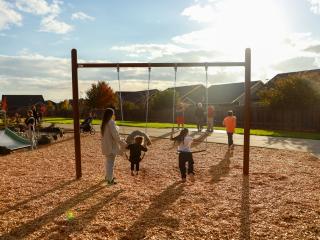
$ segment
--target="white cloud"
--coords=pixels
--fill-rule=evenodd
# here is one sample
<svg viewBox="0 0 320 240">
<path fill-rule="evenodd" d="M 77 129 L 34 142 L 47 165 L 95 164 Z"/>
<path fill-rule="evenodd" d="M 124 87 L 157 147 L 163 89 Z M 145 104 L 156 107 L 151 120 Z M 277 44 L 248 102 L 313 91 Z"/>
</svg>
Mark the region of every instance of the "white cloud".
<svg viewBox="0 0 320 240">
<path fill-rule="evenodd" d="M 2 0 L 0 0 L 0 30 L 7 29 L 11 26 L 9 25 L 16 25 L 21 26 L 22 24 L 22 16 L 17 12 L 13 9 L 13 5 L 9 3 Z"/>
<path fill-rule="evenodd" d="M 83 12 L 75 12 L 77 13 L 73 13 L 71 19 L 76 20 L 86 20 L 93 21 L 95 18 L 86 14 Z"/>
<path fill-rule="evenodd" d="M 45 17 L 41 20 L 40 27 L 40 31 L 43 32 L 50 32 L 60 34 L 64 34 L 69 32 L 73 30 L 73 26 L 70 25 L 62 21 L 57 20 L 55 15 L 50 15 Z"/>
<path fill-rule="evenodd" d="M 200 22 L 211 22 L 213 17 L 215 13 L 215 10 L 214 10 L 212 5 L 206 5 L 202 6 L 199 4 L 197 4 L 189 7 L 183 10 L 182 15 L 190 18 L 190 20 L 194 20 Z"/>
<path fill-rule="evenodd" d="M 43 15 L 52 14 L 56 15 L 60 14 L 61 10 L 60 6 L 63 4 L 63 1 L 57 0 L 53 0 L 51 5 L 45 0 L 16 0 L 16 7 L 21 11 L 29 13 L 36 15 Z"/>
<path fill-rule="evenodd" d="M 16 0 L 16 7 L 21 11 L 33 14 L 34 15 L 39 15 L 43 16 L 40 25 L 40 32 L 48 32 L 60 34 L 64 34 L 70 32 L 74 27 L 58 19 L 59 15 L 61 12 L 61 5 L 63 5 L 63 1 L 57 0 L 53 0 L 50 5 L 47 0 Z"/>
<path fill-rule="evenodd" d="M 173 55 L 179 53 L 187 52 L 187 49 L 185 49 L 176 45 L 172 44 L 132 44 L 134 45 L 119 46 L 115 46 L 111 48 L 112 50 L 119 51 L 127 52 L 129 57 L 139 57 L 143 59 L 143 58 L 152 59 L 160 57 L 167 55 Z"/>
<path fill-rule="evenodd" d="M 310 9 L 313 13 L 318 14 L 320 14 L 320 0 L 308 0 L 308 1 L 311 5 Z"/>
</svg>

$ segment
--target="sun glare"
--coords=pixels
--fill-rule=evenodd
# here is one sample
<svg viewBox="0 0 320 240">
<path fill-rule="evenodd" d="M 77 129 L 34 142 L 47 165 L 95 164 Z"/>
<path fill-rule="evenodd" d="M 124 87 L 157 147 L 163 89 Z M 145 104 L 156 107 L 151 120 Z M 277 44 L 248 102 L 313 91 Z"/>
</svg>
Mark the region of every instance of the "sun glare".
<svg viewBox="0 0 320 240">
<path fill-rule="evenodd" d="M 223 52 L 228 53 L 228 55 L 237 54 L 246 47 L 251 47 L 255 52 L 259 52 L 260 59 L 254 59 L 261 64 L 268 62 L 272 59 L 281 57 L 279 49 L 283 48 L 284 40 L 287 34 L 286 19 L 283 12 L 281 12 L 277 2 L 273 0 L 240 0 L 242 1 L 227 0 L 216 5 L 216 12 L 217 12 L 211 27 L 207 31 L 206 35 L 209 36 L 206 41 L 205 47 L 217 49 L 217 46 Z"/>
</svg>

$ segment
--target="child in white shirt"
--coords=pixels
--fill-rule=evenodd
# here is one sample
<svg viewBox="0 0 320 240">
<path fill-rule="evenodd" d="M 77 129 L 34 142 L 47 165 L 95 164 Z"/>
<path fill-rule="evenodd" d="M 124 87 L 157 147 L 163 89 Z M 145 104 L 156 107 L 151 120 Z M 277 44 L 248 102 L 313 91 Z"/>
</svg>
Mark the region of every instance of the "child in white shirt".
<svg viewBox="0 0 320 240">
<path fill-rule="evenodd" d="M 186 180 L 186 172 L 188 171 L 188 175 L 190 176 L 191 181 L 194 181 L 194 172 L 193 165 L 194 163 L 192 154 L 191 149 L 191 144 L 193 140 L 191 136 L 188 136 L 188 129 L 184 128 L 180 133 L 178 136 L 174 137 L 171 136 L 171 140 L 172 140 L 179 144 L 178 148 L 179 156 L 179 167 L 181 174 L 182 181 L 185 182 Z M 186 168 L 186 162 L 188 162 L 188 170 Z"/>
</svg>

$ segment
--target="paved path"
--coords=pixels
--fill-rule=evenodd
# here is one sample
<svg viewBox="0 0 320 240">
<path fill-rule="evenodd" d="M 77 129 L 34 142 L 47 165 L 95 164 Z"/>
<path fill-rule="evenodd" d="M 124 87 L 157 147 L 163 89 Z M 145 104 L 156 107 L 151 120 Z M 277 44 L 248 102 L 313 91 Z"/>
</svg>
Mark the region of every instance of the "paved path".
<svg viewBox="0 0 320 240">
<path fill-rule="evenodd" d="M 251 146 L 267 148 L 280 149 L 292 150 L 304 152 L 309 152 L 320 158 L 320 140 L 300 139 L 294 138 L 272 137 L 264 136 L 260 136 L 250 135 L 250 144 Z M 226 144 L 227 142 L 227 136 L 224 130 L 215 130 L 215 132 L 208 136 L 207 141 L 210 142 Z M 164 129 L 148 128 L 147 133 L 152 137 L 158 137 L 169 138 L 171 133 L 171 129 Z M 128 134 L 134 130 L 140 130 L 144 132 L 145 130 L 144 128 L 130 127 L 124 127 L 120 126 L 120 134 Z M 235 134 L 234 137 L 234 143 L 237 145 L 243 145 L 243 135 Z M 195 138 L 200 137 L 200 133 L 197 133 L 196 129 L 189 129 L 191 135 Z M 68 129 L 73 128 L 73 125 L 67 124 L 58 124 L 57 126 Z M 94 124 L 94 128 L 98 131 L 100 130 L 100 126 Z M 201 133 L 204 134 L 204 132 Z"/>
</svg>

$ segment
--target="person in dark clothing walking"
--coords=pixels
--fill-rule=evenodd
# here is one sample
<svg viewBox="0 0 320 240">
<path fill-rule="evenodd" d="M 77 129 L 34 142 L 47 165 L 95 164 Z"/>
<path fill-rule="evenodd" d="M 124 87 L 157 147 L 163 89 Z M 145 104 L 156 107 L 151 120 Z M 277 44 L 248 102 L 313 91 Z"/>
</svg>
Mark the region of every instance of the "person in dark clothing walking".
<svg viewBox="0 0 320 240">
<path fill-rule="evenodd" d="M 147 150 L 147 148 L 146 147 L 142 145 L 143 139 L 143 137 L 141 136 L 136 136 L 133 144 L 129 144 L 126 148 L 130 150 L 130 153 L 129 160 L 131 163 L 131 175 L 134 176 L 134 170 L 136 171 L 136 175 L 138 175 L 139 169 L 139 164 L 142 159 L 141 157 L 141 153 L 142 151 L 146 152 Z"/>
</svg>

